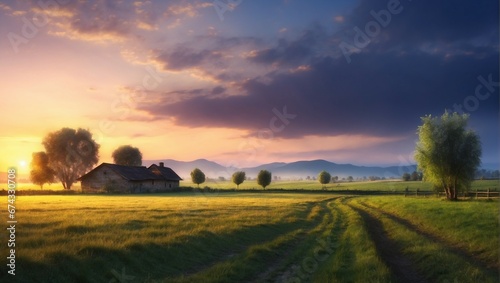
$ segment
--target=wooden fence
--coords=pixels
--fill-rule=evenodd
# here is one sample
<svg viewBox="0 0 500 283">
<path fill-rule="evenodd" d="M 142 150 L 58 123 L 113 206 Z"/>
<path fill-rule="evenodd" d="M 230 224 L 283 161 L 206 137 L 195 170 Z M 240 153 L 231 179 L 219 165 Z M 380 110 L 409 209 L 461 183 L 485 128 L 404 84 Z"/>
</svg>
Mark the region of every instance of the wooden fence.
<svg viewBox="0 0 500 283">
<path fill-rule="evenodd" d="M 490 199 L 491 198 L 500 198 L 500 193 L 497 188 L 488 188 L 487 190 L 483 191 L 478 190 L 466 192 L 460 192 L 457 197 L 468 198 L 473 198 L 477 199 L 484 198 Z M 446 192 L 438 192 L 438 193 L 430 191 L 420 191 L 418 188 L 414 191 L 406 190 L 404 191 L 404 195 L 405 197 L 410 196 L 424 196 L 424 197 L 428 196 L 437 195 L 438 197 L 445 196 L 446 196 Z"/>
<path fill-rule="evenodd" d="M 499 198 L 500 196 L 500 192 L 497 191 L 497 187 L 492 190 L 489 188 L 488 187 L 487 191 L 480 191 L 476 190 L 475 192 L 469 192 L 469 197 L 482 198 Z"/>
</svg>

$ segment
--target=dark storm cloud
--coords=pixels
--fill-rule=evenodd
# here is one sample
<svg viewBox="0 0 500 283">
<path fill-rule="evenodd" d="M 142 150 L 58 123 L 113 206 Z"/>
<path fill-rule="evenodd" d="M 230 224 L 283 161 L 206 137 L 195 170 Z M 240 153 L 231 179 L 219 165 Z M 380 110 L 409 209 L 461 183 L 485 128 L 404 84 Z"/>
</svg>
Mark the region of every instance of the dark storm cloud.
<svg viewBox="0 0 500 283">
<path fill-rule="evenodd" d="M 172 104 L 167 102 L 149 106 L 146 110 L 152 114 L 160 116 L 174 117 L 178 124 L 193 127 L 211 126 L 237 128 L 255 131 L 268 127 L 271 119 L 276 115 L 275 109 L 282 113 L 285 107 L 288 114 L 296 116 L 279 135 L 283 137 L 300 137 L 306 135 L 318 135 L 325 136 L 350 133 L 354 134 L 399 135 L 415 131 L 420 117 L 426 114 L 442 113 L 445 108 L 450 108 L 456 103 L 462 103 L 466 97 L 474 93 L 474 87 L 479 83 L 476 77 L 481 74 L 498 74 L 493 63 L 498 61 L 498 55 L 494 54 L 482 59 L 466 56 L 457 56 L 453 59 L 445 60 L 439 56 L 425 54 L 406 56 L 390 54 L 373 57 L 359 53 L 356 64 L 348 64 L 341 58 L 335 59 L 328 57 L 313 65 L 309 71 L 268 75 L 271 82 L 263 82 L 261 78 L 250 79 L 240 86 L 244 94 L 214 98 L 210 96 L 198 96 Z M 496 111 L 499 97 L 491 97 L 487 104 L 482 105 L 481 111 Z"/>
<path fill-rule="evenodd" d="M 324 50 L 333 43 L 338 43 L 346 36 L 341 32 L 328 36 L 321 27 L 308 28 L 294 40 L 278 40 L 276 44 L 254 51 L 248 59 L 250 63 L 282 67 L 261 76 L 248 79 L 239 84 L 240 93 L 230 93 L 214 91 L 214 95 L 197 96 L 171 103 L 166 100 L 155 105 L 148 106 L 143 109 L 154 115 L 174 118 L 177 124 L 193 127 L 203 127 L 210 126 L 243 129 L 253 133 L 272 126 L 273 117 L 295 117 L 289 120 L 285 129 L 275 134 L 289 139 L 309 135 L 328 136 L 342 134 L 363 134 L 399 136 L 414 133 L 421 117 L 427 114 L 440 115 L 446 109 L 455 110 L 456 105 L 465 105 L 468 97 L 475 97 L 476 86 L 481 83 L 477 77 L 490 78 L 497 84 L 498 72 L 498 26 L 497 3 L 489 2 L 474 3 L 451 1 L 426 2 L 420 1 L 400 1 L 403 8 L 368 46 L 350 55 L 353 62 L 349 64 L 338 50 Z M 373 18 L 370 12 L 383 10 L 390 1 L 362 1 L 347 19 L 345 28 L 362 27 Z M 162 60 L 177 68 L 193 67 L 209 59 L 214 54 L 207 51 L 197 53 L 186 50 Z M 481 107 L 473 110 L 474 123 L 489 121 L 498 114 L 498 86 L 495 85 L 493 93 L 488 99 L 479 101 Z M 289 70 L 290 66 L 305 66 L 301 69 Z M 490 129 L 498 134 L 498 128 Z"/>
<path fill-rule="evenodd" d="M 375 20 L 374 13 L 380 15 L 380 19 L 386 19 L 382 11 L 388 11 L 388 3 L 393 3 L 399 12 L 391 15 L 387 25 L 381 28 L 380 34 L 373 39 L 379 45 L 371 45 L 370 48 L 387 48 L 404 47 L 409 49 L 416 48 L 426 44 L 437 45 L 468 41 L 479 45 L 490 44 L 498 45 L 498 1 L 440 1 L 378 0 L 362 0 L 360 4 L 347 18 L 344 32 L 352 36 L 352 28 L 356 26 L 364 31 L 368 22 Z"/>
<path fill-rule="evenodd" d="M 161 64 L 164 70 L 173 71 L 180 71 L 188 69 L 198 69 L 219 78 L 221 81 L 230 80 L 234 80 L 235 73 L 229 74 L 223 71 L 229 66 L 230 60 L 225 59 L 225 57 L 235 58 L 240 56 L 239 53 L 241 48 L 246 50 L 258 45 L 262 45 L 262 40 L 252 37 L 233 37 L 211 36 L 197 36 L 192 40 L 181 43 L 174 47 L 154 51 L 153 60 Z"/>
<path fill-rule="evenodd" d="M 211 45 L 218 50 L 225 50 L 237 47 L 244 46 L 258 46 L 263 44 L 263 40 L 259 38 L 254 37 L 226 37 L 219 36 L 215 38 L 211 37 L 201 37 L 197 38 L 197 41 L 202 40 L 207 40 L 213 42 Z"/>
<path fill-rule="evenodd" d="M 313 56 L 318 55 L 318 47 L 325 43 L 328 38 L 325 31 L 318 25 L 316 25 L 312 28 L 307 30 L 295 40 L 279 39 L 275 46 L 257 51 L 248 59 L 251 61 L 266 64 L 291 65 L 297 65 L 307 63 Z"/>
</svg>

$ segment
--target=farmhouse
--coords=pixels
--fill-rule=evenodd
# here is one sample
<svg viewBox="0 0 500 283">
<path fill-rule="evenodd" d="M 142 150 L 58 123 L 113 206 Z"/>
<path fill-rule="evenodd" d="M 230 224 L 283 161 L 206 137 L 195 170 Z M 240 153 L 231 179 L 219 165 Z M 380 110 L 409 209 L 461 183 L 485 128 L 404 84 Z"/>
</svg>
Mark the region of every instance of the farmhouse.
<svg viewBox="0 0 500 283">
<path fill-rule="evenodd" d="M 179 181 L 182 180 L 171 168 L 165 167 L 163 162 L 160 162 L 159 165 L 154 164 L 147 168 L 143 166 L 126 166 L 107 163 L 103 163 L 98 166 L 86 174 L 77 179 L 81 182 L 81 187 L 83 192 L 97 192 L 101 191 L 138 193 L 145 192 L 153 192 L 168 191 L 179 186 Z"/>
</svg>

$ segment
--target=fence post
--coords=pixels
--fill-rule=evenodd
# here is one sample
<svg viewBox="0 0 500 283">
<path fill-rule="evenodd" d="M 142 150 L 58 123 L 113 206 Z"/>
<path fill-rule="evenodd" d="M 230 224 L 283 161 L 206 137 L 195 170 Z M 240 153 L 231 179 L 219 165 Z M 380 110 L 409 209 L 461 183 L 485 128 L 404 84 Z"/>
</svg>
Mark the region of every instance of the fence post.
<svg viewBox="0 0 500 283">
<path fill-rule="evenodd" d="M 478 189 L 476 187 L 476 201 L 478 198 Z"/>
<path fill-rule="evenodd" d="M 416 196 L 418 196 L 419 190 L 419 188 L 417 188 L 416 192 Z"/>
<path fill-rule="evenodd" d="M 487 191 L 487 199 L 491 198 L 490 197 L 490 188 L 488 188 Z"/>
</svg>

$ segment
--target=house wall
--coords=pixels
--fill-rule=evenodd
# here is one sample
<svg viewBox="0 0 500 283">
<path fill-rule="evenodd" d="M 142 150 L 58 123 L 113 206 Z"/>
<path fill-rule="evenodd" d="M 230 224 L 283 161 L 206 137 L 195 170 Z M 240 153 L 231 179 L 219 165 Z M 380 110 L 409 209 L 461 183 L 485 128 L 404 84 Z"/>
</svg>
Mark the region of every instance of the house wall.
<svg viewBox="0 0 500 283">
<path fill-rule="evenodd" d="M 133 193 L 150 192 L 154 192 L 169 191 L 180 186 L 178 181 L 155 180 L 145 180 L 147 181 L 133 182 L 136 184 L 135 189 L 136 190 L 132 189 L 131 192 Z"/>
<path fill-rule="evenodd" d="M 93 192 L 104 191 L 107 189 L 112 189 L 125 192 L 130 191 L 131 185 L 129 182 L 109 168 L 101 167 L 94 170 L 91 175 L 85 177 L 81 182 L 82 192 Z"/>
</svg>

